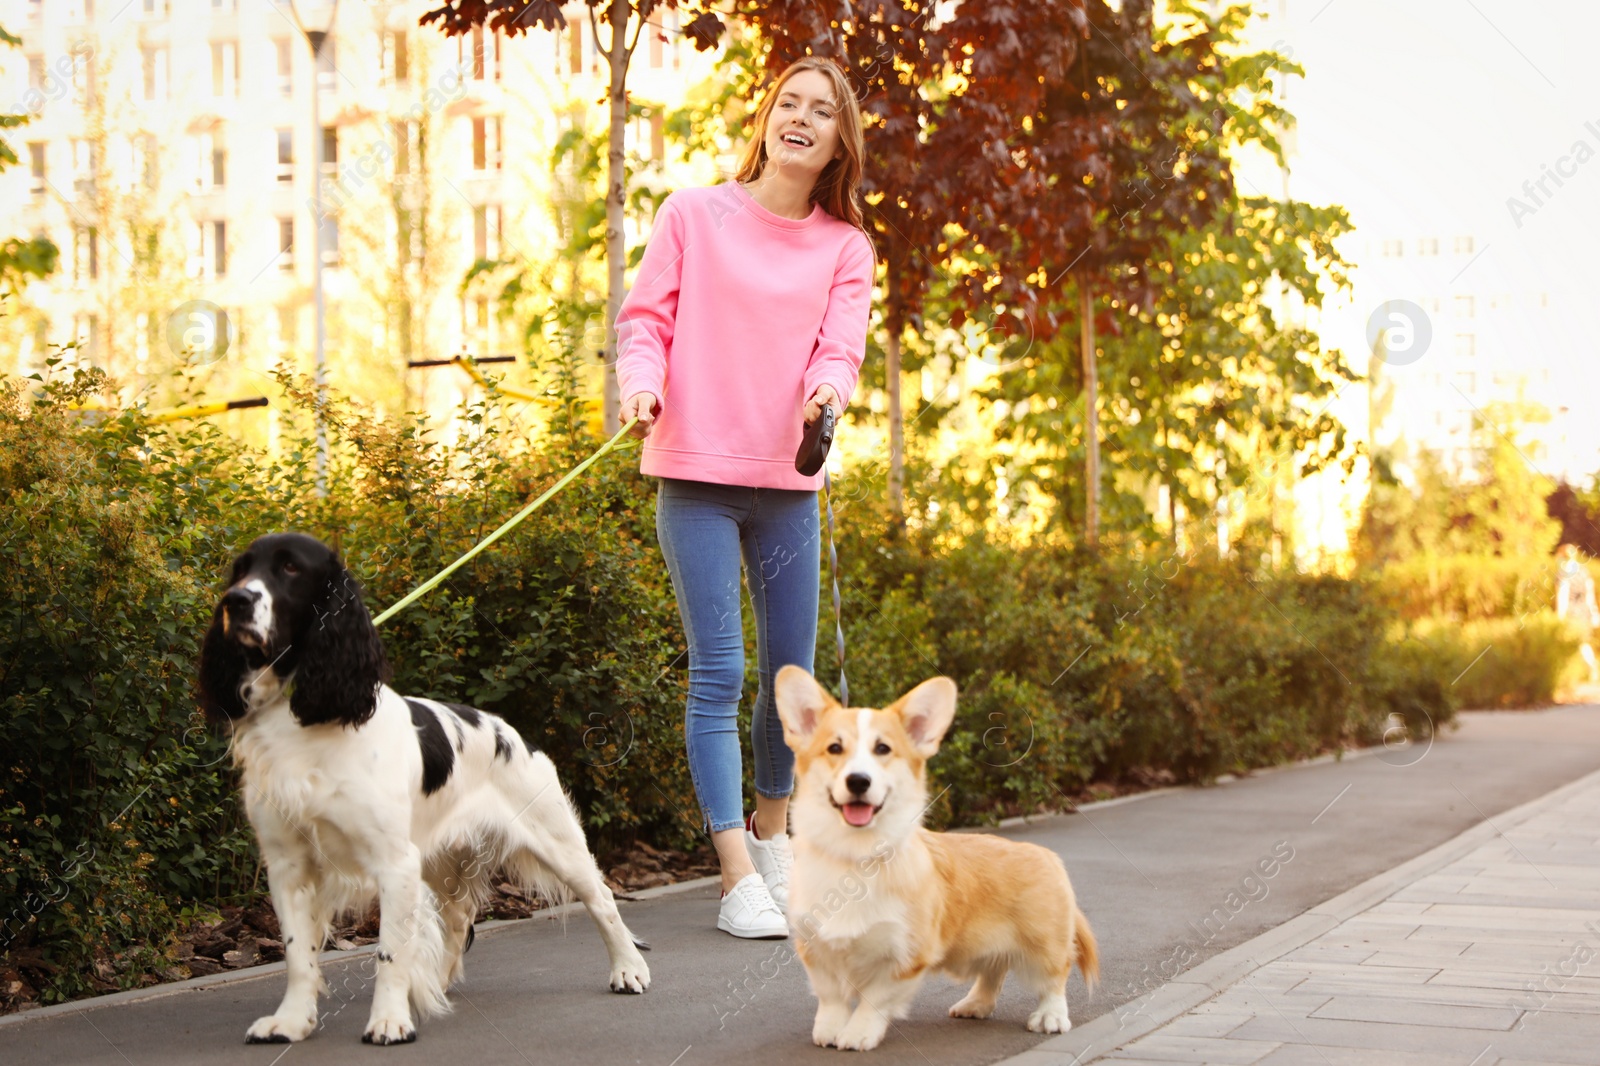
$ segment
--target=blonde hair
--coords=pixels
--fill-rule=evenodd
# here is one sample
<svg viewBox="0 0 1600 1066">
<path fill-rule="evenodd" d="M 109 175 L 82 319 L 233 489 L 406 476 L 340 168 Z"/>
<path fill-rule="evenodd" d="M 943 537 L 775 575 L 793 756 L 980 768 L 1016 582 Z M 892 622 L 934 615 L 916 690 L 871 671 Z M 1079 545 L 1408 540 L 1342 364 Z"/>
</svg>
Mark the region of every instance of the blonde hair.
<svg viewBox="0 0 1600 1066">
<path fill-rule="evenodd" d="M 830 214 L 866 233 L 859 193 L 864 149 L 859 102 L 843 70 L 836 60 L 820 56 L 805 56 L 789 64 L 765 94 L 754 117 L 755 134 L 746 144 L 736 174 L 736 180 L 743 182 L 753 181 L 760 177 L 767 163 L 766 136 L 771 113 L 786 82 L 795 75 L 808 70 L 818 71 L 829 79 L 837 106 L 837 118 L 842 156 L 829 161 L 816 180 L 810 199 Z"/>
</svg>

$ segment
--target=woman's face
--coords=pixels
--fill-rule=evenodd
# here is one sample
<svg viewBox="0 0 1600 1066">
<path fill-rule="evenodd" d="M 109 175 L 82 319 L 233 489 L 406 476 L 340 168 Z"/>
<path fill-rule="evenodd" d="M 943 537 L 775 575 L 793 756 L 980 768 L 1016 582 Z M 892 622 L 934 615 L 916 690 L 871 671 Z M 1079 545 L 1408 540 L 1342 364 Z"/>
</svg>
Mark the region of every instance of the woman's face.
<svg viewBox="0 0 1600 1066">
<path fill-rule="evenodd" d="M 769 117 L 765 137 L 766 152 L 772 163 L 785 170 L 792 169 L 815 179 L 830 161 L 842 154 L 838 122 L 838 103 L 833 94 L 831 81 L 818 70 L 804 70 L 789 78 L 783 85 Z"/>
</svg>

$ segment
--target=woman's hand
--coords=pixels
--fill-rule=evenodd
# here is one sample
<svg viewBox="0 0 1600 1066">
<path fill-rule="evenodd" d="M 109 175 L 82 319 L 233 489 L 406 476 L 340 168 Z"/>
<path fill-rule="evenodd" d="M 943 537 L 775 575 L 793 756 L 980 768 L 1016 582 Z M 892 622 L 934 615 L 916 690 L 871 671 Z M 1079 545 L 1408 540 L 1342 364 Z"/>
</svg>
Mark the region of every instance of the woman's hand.
<svg viewBox="0 0 1600 1066">
<path fill-rule="evenodd" d="M 840 405 L 835 390 L 829 384 L 822 384 L 816 389 L 811 398 L 804 407 L 804 421 L 808 424 L 815 421 L 820 415 L 822 406 L 831 405 L 837 409 Z"/>
<path fill-rule="evenodd" d="M 630 431 L 630 435 L 636 438 L 643 439 L 649 436 L 655 420 L 656 411 L 659 406 L 655 396 L 648 392 L 642 392 L 634 395 L 622 403 L 619 412 L 619 426 L 627 424 L 631 419 L 638 418 L 637 422 Z"/>
</svg>

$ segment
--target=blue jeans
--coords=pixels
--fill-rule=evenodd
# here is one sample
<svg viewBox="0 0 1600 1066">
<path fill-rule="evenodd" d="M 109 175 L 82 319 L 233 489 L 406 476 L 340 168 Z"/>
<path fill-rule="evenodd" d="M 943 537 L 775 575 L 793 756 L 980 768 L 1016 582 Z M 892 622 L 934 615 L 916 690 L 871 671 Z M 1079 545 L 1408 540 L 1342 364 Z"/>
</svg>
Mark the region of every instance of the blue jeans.
<svg viewBox="0 0 1600 1066">
<path fill-rule="evenodd" d="M 688 760 L 694 787 L 711 833 L 744 825 L 742 757 L 738 725 L 745 661 L 740 584 L 742 556 L 757 632 L 759 685 L 751 725 L 756 791 L 764 797 L 785 798 L 792 791 L 794 757 L 784 741 L 773 692 L 773 676 L 783 665 L 796 664 L 813 671 L 817 628 L 821 548 L 817 496 L 813 491 L 744 487 L 662 477 L 657 496 L 656 529 L 675 592 L 688 643 L 689 686 L 685 728 Z"/>
</svg>

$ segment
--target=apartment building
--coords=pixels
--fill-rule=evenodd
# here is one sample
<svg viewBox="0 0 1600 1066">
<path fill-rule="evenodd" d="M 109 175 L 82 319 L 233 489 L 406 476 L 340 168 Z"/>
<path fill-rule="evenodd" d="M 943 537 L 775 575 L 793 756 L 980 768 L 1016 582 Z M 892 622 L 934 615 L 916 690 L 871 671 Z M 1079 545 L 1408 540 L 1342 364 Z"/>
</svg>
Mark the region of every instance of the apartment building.
<svg viewBox="0 0 1600 1066">
<path fill-rule="evenodd" d="M 374 388 L 380 404 L 457 396 L 450 388 L 430 398 L 427 374 L 406 376 L 404 359 L 501 352 L 512 340 L 485 291 L 461 292 L 461 280 L 478 259 L 549 259 L 560 236 L 548 210 L 551 150 L 564 128 L 604 123 L 608 70 L 583 3 L 569 6 L 567 28 L 512 37 L 482 30 L 454 39 L 417 23 L 429 0 L 337 4 L 309 0 L 0 0 L 0 22 L 24 43 L 0 55 L 0 93 L 34 121 L 10 135 L 22 164 L 0 175 L 11 234 L 48 235 L 63 253 L 57 275 L 31 286 L 6 335 L 11 372 L 36 371 L 57 345 L 78 343 L 69 357 L 104 366 L 138 396 L 182 367 L 209 375 L 209 386 L 258 391 L 269 369 L 282 362 L 309 371 L 315 324 L 312 295 L 319 227 L 327 310 L 328 366 L 335 386 Z M 715 60 L 684 41 L 674 11 L 662 11 L 632 57 L 630 97 L 675 107 Z M 629 130 L 629 151 L 644 161 L 663 161 L 666 151 L 660 110 Z M 333 24 L 317 64 L 300 25 L 327 24 Z M 635 243 L 649 219 L 629 219 L 628 239 Z"/>
</svg>

